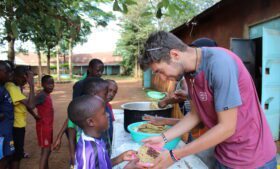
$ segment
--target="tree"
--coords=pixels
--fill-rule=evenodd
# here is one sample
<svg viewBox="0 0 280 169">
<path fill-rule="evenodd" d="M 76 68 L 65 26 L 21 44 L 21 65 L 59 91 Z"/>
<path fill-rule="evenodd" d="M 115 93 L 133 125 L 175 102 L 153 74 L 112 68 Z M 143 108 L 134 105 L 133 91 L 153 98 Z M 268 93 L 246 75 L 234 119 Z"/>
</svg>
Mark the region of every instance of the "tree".
<svg viewBox="0 0 280 169">
<path fill-rule="evenodd" d="M 14 61 L 15 54 L 14 49 L 14 44 L 15 40 L 19 38 L 24 41 L 28 40 L 30 37 L 23 35 L 31 31 L 29 30 L 34 30 L 37 26 L 33 20 L 30 20 L 30 18 L 39 18 L 43 14 L 49 15 L 47 16 L 52 17 L 60 19 L 56 13 L 59 13 L 57 9 L 63 5 L 59 1 L 51 0 L 46 1 L 42 0 L 2 0 L 0 3 L 0 16 L 4 23 L 4 28 L 5 26 L 4 32 L 6 35 L 2 40 L 6 40 L 8 43 L 8 60 Z M 26 38 L 28 39 L 21 39 L 21 37 Z"/>
<path fill-rule="evenodd" d="M 105 25 L 112 15 L 103 11 L 96 7 L 96 3 L 104 3 L 111 2 L 108 0 L 97 0 L 93 2 L 86 0 L 63 0 L 59 1 L 55 0 L 2 0 L 0 3 L 0 17 L 4 22 L 4 32 L 7 36 L 2 37 L 1 41 L 6 40 L 8 43 L 8 56 L 9 60 L 14 61 L 14 43 L 17 38 L 24 41 L 30 40 L 31 36 L 21 35 L 27 33 L 28 33 L 36 29 L 38 30 L 37 20 L 41 20 L 43 22 L 47 25 L 51 25 L 53 23 L 56 30 L 61 22 L 63 22 L 68 26 L 74 28 L 79 32 L 80 26 L 80 20 L 82 16 L 86 16 L 94 20 L 100 25 Z M 22 36 L 26 39 L 21 39 Z"/>
<path fill-rule="evenodd" d="M 149 0 L 144 0 L 142 1 L 138 1 L 138 4 L 134 6 L 130 6 L 127 14 L 122 17 L 121 20 L 121 28 L 122 26 L 121 34 L 121 38 L 117 43 L 117 49 L 116 53 L 120 54 L 123 58 L 123 60 L 122 64 L 124 68 L 124 73 L 129 75 L 133 73 L 134 72 L 134 77 L 139 77 L 139 73 L 140 73 L 138 64 L 137 63 L 137 58 L 142 48 L 142 45 L 144 41 L 148 36 L 151 32 L 155 30 L 155 25 L 151 24 L 153 22 L 152 17 L 153 16 L 149 16 L 143 17 L 143 13 L 145 13 L 149 7 L 146 5 L 148 1 Z"/>
<path fill-rule="evenodd" d="M 191 0 L 186 2 L 185 0 L 145 0 L 141 1 L 138 1 L 137 5 L 132 6 L 128 7 L 128 11 L 121 19 L 121 37 L 117 43 L 116 53 L 122 56 L 123 60 L 122 64 L 124 68 L 124 73 L 130 75 L 134 72 L 134 76 L 140 76 L 138 72 L 139 68 L 137 61 L 138 56 L 143 49 L 143 45 L 146 39 L 150 33 L 156 30 L 164 30 L 169 31 L 181 24 L 186 22 L 201 11 L 213 4 L 215 0 Z M 125 7 L 123 7 L 124 12 Z"/>
</svg>

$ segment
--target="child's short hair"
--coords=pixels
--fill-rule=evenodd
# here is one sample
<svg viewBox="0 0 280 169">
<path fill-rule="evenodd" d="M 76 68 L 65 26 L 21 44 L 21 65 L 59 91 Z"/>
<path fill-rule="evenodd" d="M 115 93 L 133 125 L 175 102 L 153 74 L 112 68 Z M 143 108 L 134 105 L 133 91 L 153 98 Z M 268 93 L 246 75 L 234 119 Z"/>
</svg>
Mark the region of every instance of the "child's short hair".
<svg viewBox="0 0 280 169">
<path fill-rule="evenodd" d="M 84 83 L 82 91 L 82 94 L 87 95 L 91 95 L 98 92 L 99 91 L 103 90 L 107 90 L 108 86 L 108 82 L 105 80 L 99 77 L 90 77 L 92 78 L 87 78 Z"/>
<path fill-rule="evenodd" d="M 46 82 L 47 82 L 47 80 L 54 78 L 50 75 L 44 75 L 41 79 L 41 84 L 42 84 Z"/>
<path fill-rule="evenodd" d="M 12 72 L 15 68 L 15 66 L 13 62 L 8 60 L 3 61 L 6 62 L 9 66 Z"/>
<path fill-rule="evenodd" d="M 95 59 L 92 59 L 89 63 L 89 67 L 95 67 L 95 66 L 100 64 L 104 65 L 104 63 L 99 59 L 93 58 Z"/>
<path fill-rule="evenodd" d="M 95 96 L 87 95 L 83 95 L 72 100 L 69 105 L 67 110 L 69 119 L 79 126 L 79 127 L 83 129 L 84 127 L 84 123 L 86 119 L 92 116 L 103 106 L 104 106 L 104 102 Z"/>
<path fill-rule="evenodd" d="M 25 74 L 26 76 L 28 71 L 29 71 L 28 67 L 24 66 L 17 66 L 14 70 L 14 76 L 21 77 L 25 76 Z"/>
<path fill-rule="evenodd" d="M 114 80 L 110 79 L 106 79 L 106 81 L 110 82 L 108 83 L 114 83 L 117 87 L 117 82 Z"/>
<path fill-rule="evenodd" d="M 0 69 L 9 70 L 11 70 L 12 69 L 10 65 L 5 61 L 0 60 Z"/>
</svg>

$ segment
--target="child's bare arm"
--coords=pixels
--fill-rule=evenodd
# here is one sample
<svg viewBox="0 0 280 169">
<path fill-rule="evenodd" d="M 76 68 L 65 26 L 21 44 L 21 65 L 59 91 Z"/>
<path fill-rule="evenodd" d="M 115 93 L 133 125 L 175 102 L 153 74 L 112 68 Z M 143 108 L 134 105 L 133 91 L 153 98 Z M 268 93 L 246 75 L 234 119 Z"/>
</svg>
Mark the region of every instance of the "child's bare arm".
<svg viewBox="0 0 280 169">
<path fill-rule="evenodd" d="M 111 158 L 111 162 L 112 166 L 118 165 L 120 163 L 124 161 L 131 161 L 135 159 L 136 159 L 136 151 L 130 150 L 128 151 L 127 151 L 112 159 Z"/>
<path fill-rule="evenodd" d="M 67 126 L 68 118 L 67 118 L 64 123 L 58 134 L 56 139 L 52 147 L 52 151 L 56 150 L 60 150 L 59 149 L 61 145 L 61 140 L 63 135 L 67 128 Z"/>
<path fill-rule="evenodd" d="M 73 128 L 67 128 L 68 133 L 69 137 L 69 146 L 70 152 L 71 164 L 74 165 L 75 159 L 75 151 L 76 145 L 75 147 L 76 141 L 76 130 Z"/>
<path fill-rule="evenodd" d="M 34 109 L 36 105 L 35 97 L 34 84 L 33 72 L 32 71 L 28 71 L 27 75 L 26 76 L 26 80 L 29 85 L 30 90 L 29 95 L 27 99 L 21 101 L 21 103 L 22 103 L 29 109 Z"/>
<path fill-rule="evenodd" d="M 32 115 L 35 120 L 40 120 L 41 117 L 37 114 L 31 109 L 27 107 L 28 112 Z"/>
</svg>

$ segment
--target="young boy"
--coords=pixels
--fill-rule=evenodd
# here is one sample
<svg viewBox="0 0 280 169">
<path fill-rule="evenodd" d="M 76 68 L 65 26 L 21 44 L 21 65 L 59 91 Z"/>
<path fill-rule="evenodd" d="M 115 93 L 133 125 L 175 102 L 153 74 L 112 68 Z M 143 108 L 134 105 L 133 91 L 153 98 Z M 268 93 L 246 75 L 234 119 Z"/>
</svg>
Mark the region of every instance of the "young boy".
<svg viewBox="0 0 280 169">
<path fill-rule="evenodd" d="M 89 63 L 88 67 L 87 74 L 86 78 L 79 81 L 74 84 L 73 89 L 73 99 L 82 95 L 82 91 L 84 83 L 87 78 L 96 77 L 101 77 L 103 73 L 104 68 L 104 64 L 101 60 L 97 59 L 92 59 Z M 68 134 L 69 146 L 70 156 L 71 160 L 71 164 L 75 163 L 74 162 L 75 143 L 76 133 L 76 125 L 74 124 L 67 118 L 59 133 L 55 142 L 52 148 L 54 150 L 58 150 L 60 146 L 63 133 L 67 130 Z"/>
<path fill-rule="evenodd" d="M 15 149 L 15 153 L 13 155 L 12 159 L 11 168 L 15 169 L 19 169 L 20 167 L 20 160 L 23 158 L 24 154 L 24 142 L 25 132 L 26 120 L 27 112 L 31 113 L 34 118 L 38 118 L 36 114 L 32 114 L 31 110 L 35 107 L 34 85 L 33 74 L 27 67 L 21 66 L 19 66 L 15 68 L 14 73 L 13 82 L 9 82 L 5 84 L 5 86 L 10 95 L 11 96 L 14 107 L 14 119 L 13 136 Z M 29 85 L 30 90 L 28 98 L 22 93 L 21 89 L 27 82 Z"/>
<path fill-rule="evenodd" d="M 48 169 L 48 161 L 51 151 L 51 146 L 53 139 L 53 127 L 54 113 L 52 101 L 50 94 L 53 91 L 54 87 L 54 80 L 51 75 L 46 75 L 42 77 L 41 82 L 43 89 L 36 97 L 37 102 L 36 103 L 36 107 L 40 118 L 36 121 L 36 128 L 37 134 L 38 144 L 41 148 L 41 154 L 39 168 L 42 169 Z"/>
<path fill-rule="evenodd" d="M 103 133 L 101 137 L 105 141 L 106 145 L 106 150 L 108 151 L 109 155 L 110 156 L 111 156 L 112 148 L 111 150 L 112 144 L 113 126 L 113 117 L 111 109 L 107 104 L 107 99 L 109 92 L 108 94 L 109 85 L 108 81 L 102 79 L 97 77 L 91 77 L 93 78 L 89 78 L 85 81 L 82 93 L 84 95 L 88 95 L 97 96 L 103 100 L 106 105 L 105 107 L 105 111 L 107 115 L 108 119 L 109 128 Z"/>
<path fill-rule="evenodd" d="M 108 92 L 107 96 L 106 111 L 107 112 L 110 114 L 111 119 L 110 119 L 112 126 L 110 129 L 109 127 L 109 131 L 111 142 L 113 139 L 113 121 L 115 121 L 115 120 L 112 107 L 110 103 L 110 101 L 112 101 L 115 97 L 116 94 L 118 90 L 118 86 L 116 82 L 113 80 L 107 79 L 109 80 L 105 80 L 108 82 Z"/>
<path fill-rule="evenodd" d="M 106 150 L 104 141 L 101 139 L 101 135 L 108 129 L 108 119 L 105 110 L 105 103 L 96 96 L 85 95 L 77 98 L 71 101 L 68 107 L 68 117 L 83 130 L 80 138 L 77 144 L 75 155 L 75 169 L 84 169 L 82 168 L 90 169 L 102 168 L 103 169 L 110 169 L 114 166 L 124 161 L 129 161 L 135 158 L 135 151 L 127 151 L 116 157 L 110 160 L 108 154 Z M 127 164 L 126 169 L 131 168 Z"/>
<path fill-rule="evenodd" d="M 9 157 L 14 153 L 15 147 L 14 149 L 12 130 L 13 130 L 14 116 L 14 112 L 12 101 L 10 96 L 7 90 L 5 89 L 4 84 L 8 81 L 10 73 L 11 73 L 11 68 L 9 64 L 3 61 L 0 61 L 0 127 L 0 147 L 0 169 L 5 169 L 7 168 L 7 164 Z"/>
</svg>

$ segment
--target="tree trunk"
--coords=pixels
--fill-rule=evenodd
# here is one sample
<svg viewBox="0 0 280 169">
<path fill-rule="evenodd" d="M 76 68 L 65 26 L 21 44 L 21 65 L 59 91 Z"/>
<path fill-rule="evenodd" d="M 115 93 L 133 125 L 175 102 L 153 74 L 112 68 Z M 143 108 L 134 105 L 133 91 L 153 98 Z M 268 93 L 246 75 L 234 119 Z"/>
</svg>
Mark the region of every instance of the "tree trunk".
<svg viewBox="0 0 280 169">
<path fill-rule="evenodd" d="M 14 46 L 15 38 L 12 37 L 12 35 L 7 35 L 9 36 L 8 40 L 9 38 L 8 43 L 8 60 L 14 63 L 15 63 L 15 53 Z"/>
<path fill-rule="evenodd" d="M 141 72 L 140 67 L 138 63 L 138 58 L 140 55 L 140 45 L 138 40 L 138 47 L 137 51 L 138 49 L 137 53 L 138 51 L 138 56 L 135 57 L 135 66 L 134 71 L 135 69 L 134 76 L 136 78 L 140 78 L 141 76 Z"/>
<path fill-rule="evenodd" d="M 60 81 L 60 74 L 59 61 L 59 54 L 60 48 L 58 44 L 56 47 L 56 55 L 57 69 L 57 80 Z"/>
<path fill-rule="evenodd" d="M 37 49 L 38 59 L 38 65 L 39 63 L 38 72 L 38 86 L 41 86 L 42 70 L 41 55 L 40 51 L 41 50 Z"/>
<path fill-rule="evenodd" d="M 69 61 L 69 77 L 72 78 L 72 57 L 73 53 L 72 48 L 72 38 L 70 38 L 69 41 L 69 59 L 68 57 Z"/>
<path fill-rule="evenodd" d="M 50 69 L 50 48 L 48 48 L 47 55 L 47 69 L 49 76 L 51 74 Z"/>
<path fill-rule="evenodd" d="M 137 57 L 135 57 L 135 62 L 134 73 L 134 77 L 137 78 L 139 77 L 137 77 L 138 73 L 137 62 Z"/>
</svg>

